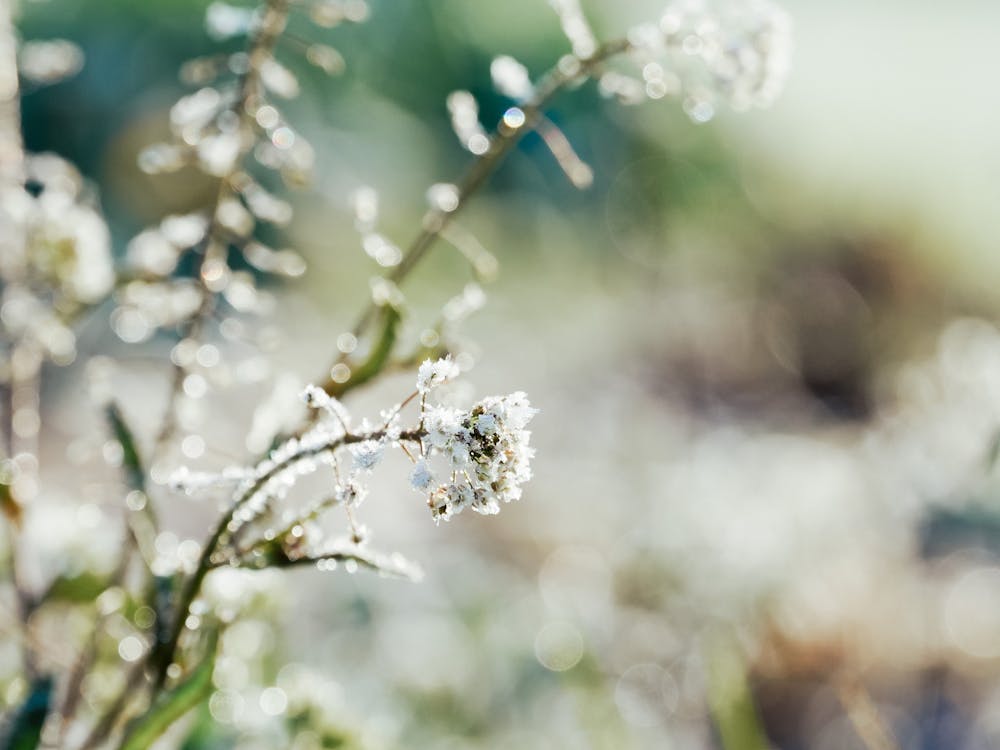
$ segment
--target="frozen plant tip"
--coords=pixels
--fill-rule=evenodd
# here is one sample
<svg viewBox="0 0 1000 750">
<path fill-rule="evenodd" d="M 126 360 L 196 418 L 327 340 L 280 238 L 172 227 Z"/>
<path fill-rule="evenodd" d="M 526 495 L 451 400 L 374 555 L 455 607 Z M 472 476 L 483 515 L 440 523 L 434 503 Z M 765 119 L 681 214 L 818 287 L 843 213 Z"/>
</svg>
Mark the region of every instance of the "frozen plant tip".
<svg viewBox="0 0 1000 750">
<path fill-rule="evenodd" d="M 220 524 L 215 543 L 206 550 L 206 562 L 212 566 L 258 567 L 283 566 L 321 559 L 327 542 L 317 521 L 329 508 L 345 508 L 353 533 L 358 527 L 353 514 L 369 491 L 363 479 L 375 470 L 389 449 L 398 448 L 415 464 L 409 476 L 410 486 L 426 495 L 435 520 L 447 520 L 467 507 L 481 514 L 497 514 L 501 504 L 521 498 L 521 485 L 531 478 L 530 461 L 533 455 L 527 426 L 536 412 L 523 392 L 485 398 L 468 410 L 426 403 L 428 391 L 457 376 L 459 368 L 448 357 L 434 361 L 427 360 L 419 367 L 417 390 L 376 427 L 363 419 L 354 430 L 345 408 L 318 388 L 309 385 L 302 398 L 318 414 L 316 423 L 299 436 L 289 438 L 273 449 L 267 458 L 247 470 L 231 468 L 219 478 L 183 472 L 176 476 L 174 485 L 191 492 L 235 482 L 232 502 Z M 288 502 L 290 492 L 300 478 L 325 468 L 330 471 L 331 486 L 326 498 L 301 511 Z M 400 426 L 400 409 L 420 395 L 419 424 L 407 430 Z"/>
<path fill-rule="evenodd" d="M 530 432 L 525 429 L 537 410 L 532 407 L 523 391 L 506 396 L 485 398 L 466 413 L 441 406 L 424 406 L 422 419 L 427 431 L 421 437 L 422 452 L 427 456 L 442 455 L 450 480 L 437 486 L 425 460 L 418 463 L 411 476 L 411 484 L 421 492 L 430 488 L 428 503 L 436 520 L 447 520 L 467 507 L 478 513 L 489 515 L 499 512 L 499 503 L 520 499 L 522 493 L 521 485 L 531 478 L 530 460 L 535 453 L 530 446 Z"/>
</svg>

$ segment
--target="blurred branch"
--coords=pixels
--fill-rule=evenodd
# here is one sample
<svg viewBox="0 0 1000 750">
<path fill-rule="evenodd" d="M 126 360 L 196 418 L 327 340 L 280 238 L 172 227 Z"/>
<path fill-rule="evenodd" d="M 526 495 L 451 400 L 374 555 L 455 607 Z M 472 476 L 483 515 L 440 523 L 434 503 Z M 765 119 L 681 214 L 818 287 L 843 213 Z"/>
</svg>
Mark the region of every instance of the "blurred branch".
<svg viewBox="0 0 1000 750">
<path fill-rule="evenodd" d="M 545 127 L 544 110 L 553 98 L 571 84 L 589 76 L 608 60 L 629 50 L 632 44 L 624 38 L 603 44 L 589 58 L 575 58 L 576 65 L 568 65 L 564 62 L 550 69 L 541 79 L 532 96 L 520 108 L 524 115 L 524 121 L 519 127 L 511 127 L 502 118 L 495 129 L 488 149 L 474 160 L 458 183 L 458 199 L 454 209 L 449 212 L 434 206 L 424 214 L 421 231 L 405 250 L 401 261 L 386 278 L 395 284 L 401 284 L 426 255 L 455 217 L 496 170 L 526 133 L 541 127 L 548 136 L 546 142 L 553 137 L 551 127 Z M 369 379 L 357 380 L 352 370 L 351 376 L 341 383 L 328 374 L 322 379 L 323 387 L 330 395 L 341 396 Z M 373 300 L 363 311 L 351 331 L 355 338 L 360 339 L 374 323 L 379 307 Z M 349 354 L 343 352 L 331 366 L 330 371 L 338 364 L 349 365 Z M 566 150 L 559 148 L 553 150 L 557 157 Z"/>
<path fill-rule="evenodd" d="M 240 145 L 240 154 L 227 174 L 221 177 L 215 199 L 209 209 L 211 216 L 203 240 L 194 248 L 195 260 L 194 269 L 202 300 L 194 313 L 178 327 L 180 340 L 199 338 L 206 321 L 212 314 L 215 307 L 214 275 L 224 264 L 230 239 L 229 233 L 219 221 L 219 208 L 226 201 L 235 196 L 234 179 L 242 167 L 242 162 L 253 149 L 256 139 Z M 248 60 L 246 68 L 237 78 L 237 97 L 228 110 L 238 118 L 240 131 L 254 131 L 255 124 L 251 102 L 260 94 L 262 65 L 270 59 L 278 40 L 284 31 L 290 0 L 267 0 L 263 5 L 262 17 L 249 38 L 246 52 Z M 182 363 L 174 363 L 165 415 L 155 440 L 150 460 L 155 462 L 177 430 L 177 403 L 188 371 Z"/>
<path fill-rule="evenodd" d="M 868 750 L 900 750 L 900 746 L 892 736 L 869 692 L 859 680 L 843 678 L 836 681 L 837 694 L 855 731 Z"/>
</svg>

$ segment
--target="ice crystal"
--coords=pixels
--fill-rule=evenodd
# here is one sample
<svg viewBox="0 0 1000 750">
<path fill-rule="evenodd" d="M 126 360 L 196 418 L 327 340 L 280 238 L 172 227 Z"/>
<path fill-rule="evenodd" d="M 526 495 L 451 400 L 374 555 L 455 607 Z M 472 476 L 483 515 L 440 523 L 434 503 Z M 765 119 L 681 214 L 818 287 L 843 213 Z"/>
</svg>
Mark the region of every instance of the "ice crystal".
<svg viewBox="0 0 1000 750">
<path fill-rule="evenodd" d="M 449 356 L 436 361 L 426 360 L 419 367 L 416 383 L 417 390 L 424 395 L 434 388 L 455 378 L 459 375 L 459 368 Z"/>
<path fill-rule="evenodd" d="M 355 469 L 371 472 L 381 460 L 385 449 L 385 445 L 383 441 L 369 439 L 353 445 L 351 445 L 349 449 L 352 455 Z"/>
</svg>

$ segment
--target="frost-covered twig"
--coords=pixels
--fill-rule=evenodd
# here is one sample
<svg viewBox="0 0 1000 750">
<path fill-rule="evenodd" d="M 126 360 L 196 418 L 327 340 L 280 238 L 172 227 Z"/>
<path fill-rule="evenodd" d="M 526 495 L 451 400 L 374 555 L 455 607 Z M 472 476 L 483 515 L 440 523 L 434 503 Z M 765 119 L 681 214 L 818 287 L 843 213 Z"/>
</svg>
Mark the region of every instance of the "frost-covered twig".
<svg viewBox="0 0 1000 750">
<path fill-rule="evenodd" d="M 537 131 L 571 182 L 581 188 L 591 185 L 593 172 L 575 153 L 568 139 L 543 113 L 556 95 L 589 79 L 598 81 L 601 93 L 627 103 L 676 95 L 693 121 L 704 122 L 714 116 L 716 100 L 724 100 L 737 109 L 769 105 L 781 89 L 787 71 L 790 43 L 788 15 L 765 0 L 747 0 L 716 12 L 698 2 L 679 2 L 669 5 L 658 23 L 638 24 L 623 38 L 600 44 L 589 27 L 577 0 L 550 0 L 573 49 L 534 84 L 525 68 L 508 55 L 495 58 L 490 68 L 496 89 L 516 102 L 505 111 L 491 134 L 487 134 L 478 120 L 478 106 L 469 91 L 454 92 L 447 101 L 456 135 L 475 158 L 455 185 L 435 185 L 429 193 L 431 206 L 423 216 L 421 229 L 404 251 L 385 264 L 394 266 L 384 279 L 393 289 L 402 283 L 448 229 L 459 213 L 528 132 Z M 338 397 L 372 379 L 368 363 L 351 363 L 352 347 L 342 348 L 323 381 L 324 391 Z M 376 298 L 361 313 L 347 337 L 352 343 L 371 333 L 386 305 Z M 385 324 L 374 336 L 373 350 L 394 346 L 394 327 Z M 622 73 L 609 67 L 621 57 L 642 72 Z"/>
<path fill-rule="evenodd" d="M 542 77 L 532 96 L 520 109 L 523 116 L 515 127 L 509 124 L 509 118 L 500 120 L 484 151 L 480 151 L 458 183 L 452 200 L 446 206 L 432 205 L 424 215 L 421 230 L 404 251 L 399 262 L 386 277 L 395 285 L 401 284 L 425 256 L 458 213 L 462 211 L 470 199 L 485 183 L 525 134 L 537 125 L 547 104 L 561 91 L 574 82 L 585 77 L 607 60 L 628 50 L 632 43 L 623 39 L 603 45 L 586 59 L 574 58 L 574 64 L 557 65 Z M 367 333 L 375 321 L 380 307 L 374 300 L 364 309 L 351 330 L 354 339 L 359 339 Z M 324 390 L 331 395 L 340 396 L 362 383 L 352 370 L 347 371 L 351 374 L 345 379 L 326 378 L 323 383 Z M 349 366 L 350 353 L 340 353 L 330 372 L 339 365 Z"/>
<path fill-rule="evenodd" d="M 427 394 L 457 376 L 458 370 L 452 361 L 425 362 L 418 371 L 416 392 L 422 396 L 418 427 L 402 431 L 397 422 L 401 406 L 390 410 L 382 428 L 349 430 L 349 419 L 340 405 L 318 388 L 308 388 L 304 397 L 314 410 L 328 415 L 300 437 L 291 437 L 246 474 L 236 490 L 229 508 L 220 518 L 180 596 L 169 636 L 163 647 L 151 652 L 148 661 L 155 675 L 154 690 L 162 685 L 175 655 L 189 611 L 209 571 L 222 566 L 261 568 L 350 560 L 382 573 L 414 577 L 415 571 L 399 557 L 372 554 L 355 544 L 342 548 L 331 548 L 321 540 L 312 544 L 303 539 L 305 527 L 318 512 L 337 505 L 357 505 L 366 492 L 359 479 L 379 463 L 387 447 L 416 443 L 422 456 L 411 475 L 411 486 L 426 495 L 434 520 L 446 520 L 467 508 L 486 515 L 498 512 L 500 503 L 519 499 L 521 485 L 531 477 L 529 463 L 533 454 L 525 427 L 535 413 L 522 393 L 485 399 L 467 411 L 427 403 Z M 229 543 L 237 532 L 283 498 L 299 476 L 314 471 L 319 463 L 334 464 L 340 451 L 351 453 L 352 474 L 337 485 L 334 496 L 296 517 L 296 522 L 247 546 L 232 547 Z M 445 481 L 437 481 L 428 461 L 439 461 Z"/>
<path fill-rule="evenodd" d="M 252 150 L 257 141 L 258 110 L 261 100 L 262 77 L 267 67 L 277 65 L 273 59 L 274 49 L 285 27 L 290 4 L 289 0 L 266 0 L 260 18 L 248 39 L 245 68 L 237 77 L 236 97 L 224 111 L 235 124 L 230 132 L 202 136 L 198 146 L 206 168 L 218 176 L 219 184 L 215 199 L 208 211 L 209 221 L 202 240 L 196 245 L 194 274 L 197 280 L 200 300 L 196 308 L 179 326 L 180 340 L 197 341 L 201 336 L 203 326 L 215 307 L 216 294 L 224 288 L 228 278 L 227 249 L 237 222 L 245 221 L 235 217 L 243 208 L 237 203 L 239 182 L 237 178 L 242 172 L 242 161 Z M 189 369 L 183 361 L 174 361 L 166 411 L 154 444 L 154 461 L 172 437 L 177 427 L 176 407 Z M 224 114 L 216 114 L 215 120 L 222 118 Z"/>
</svg>

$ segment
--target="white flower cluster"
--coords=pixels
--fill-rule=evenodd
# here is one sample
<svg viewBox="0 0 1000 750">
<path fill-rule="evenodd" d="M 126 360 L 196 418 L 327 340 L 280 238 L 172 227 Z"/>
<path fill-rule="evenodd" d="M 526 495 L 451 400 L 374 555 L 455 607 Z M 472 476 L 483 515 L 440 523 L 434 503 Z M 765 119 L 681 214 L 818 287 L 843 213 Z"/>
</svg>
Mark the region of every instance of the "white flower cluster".
<svg viewBox="0 0 1000 750">
<path fill-rule="evenodd" d="M 28 156 L 25 165 L 29 190 L 21 191 L 4 201 L 4 212 L 20 227 L 25 239 L 25 257 L 19 259 L 5 258 L 5 264 L 12 260 L 26 262 L 28 274 L 47 279 L 68 301 L 91 303 L 101 300 L 115 282 L 110 247 L 110 234 L 104 219 L 88 199 L 81 176 L 73 165 L 52 153 Z"/>
<path fill-rule="evenodd" d="M 714 116 L 718 103 L 722 102 L 739 111 L 771 105 L 783 88 L 788 71 L 791 53 L 791 23 L 787 13 L 768 0 L 732 0 L 710 4 L 702 0 L 676 0 L 664 12 L 658 24 L 646 24 L 635 27 L 628 33 L 634 58 L 641 68 L 641 80 L 611 70 L 600 78 L 601 91 L 626 103 L 672 96 L 680 98 L 687 114 L 696 122 L 705 122 Z"/>
<path fill-rule="evenodd" d="M 447 357 L 436 361 L 426 360 L 419 367 L 416 383 L 417 391 L 424 395 L 434 388 L 451 380 L 458 376 L 459 370 L 457 364 Z"/>
<path fill-rule="evenodd" d="M 416 463 L 410 478 L 413 489 L 428 493 L 428 503 L 436 520 L 447 520 L 467 507 L 480 514 L 499 513 L 500 502 L 509 502 L 521 498 L 521 485 L 531 478 L 530 461 L 534 454 L 527 425 L 536 412 L 522 391 L 505 396 L 485 398 L 468 411 L 443 406 L 425 405 L 422 415 L 424 434 L 421 439 L 424 457 Z M 438 484 L 429 463 L 433 456 L 443 456 L 448 481 Z M 425 362 L 420 371 L 429 374 L 446 367 L 446 359 L 435 363 Z M 429 377 L 418 380 L 418 388 L 432 381 Z"/>
<path fill-rule="evenodd" d="M 81 176 L 74 166 L 56 155 L 47 153 L 27 156 L 24 163 L 25 183 L 5 187 L 0 204 L 0 276 L 4 283 L 0 304 L 3 308 L 2 325 L 14 339 L 35 341 L 55 362 L 71 362 L 75 353 L 75 337 L 66 324 L 66 317 L 81 305 L 95 304 L 103 299 L 113 286 L 115 278 L 108 227 L 88 192 Z"/>
</svg>

